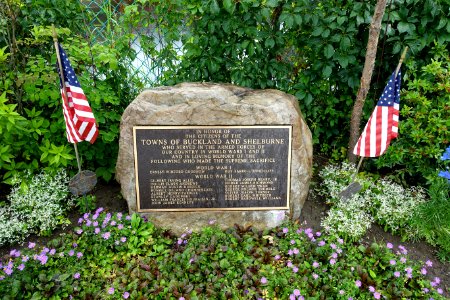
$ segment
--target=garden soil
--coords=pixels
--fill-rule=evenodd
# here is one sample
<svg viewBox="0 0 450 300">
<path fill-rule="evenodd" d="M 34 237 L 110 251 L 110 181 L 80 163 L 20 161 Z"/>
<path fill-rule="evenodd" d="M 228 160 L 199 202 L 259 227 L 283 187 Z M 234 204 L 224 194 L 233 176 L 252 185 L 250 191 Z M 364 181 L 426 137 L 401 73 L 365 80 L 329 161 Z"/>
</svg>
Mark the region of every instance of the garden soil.
<svg viewBox="0 0 450 300">
<path fill-rule="evenodd" d="M 450 297 L 450 263 L 444 263 L 439 261 L 436 256 L 436 249 L 424 242 L 402 242 L 400 236 L 394 236 L 387 232 L 377 225 L 373 225 L 361 242 L 368 245 L 374 242 L 385 244 L 389 242 L 394 245 L 394 249 L 399 245 L 403 245 L 408 251 L 409 256 L 414 259 L 424 262 L 430 259 L 433 263 L 433 267 L 428 269 L 428 276 L 432 281 L 434 277 L 439 277 L 441 281 L 440 287 L 443 288 L 445 297 Z M 120 186 L 116 183 L 98 184 L 93 192 L 97 198 L 97 207 L 103 207 L 110 212 L 128 212 L 126 201 L 122 197 L 120 193 Z M 311 192 L 309 197 L 304 206 L 299 221 L 305 228 L 309 227 L 316 231 L 323 230 L 320 223 L 322 218 L 326 216 L 327 211 L 329 208 L 323 199 Z M 57 229 L 51 237 L 44 237 L 32 236 L 27 240 L 35 242 L 39 245 L 44 245 L 48 241 L 64 232 L 71 231 L 76 224 L 80 215 L 79 211 L 74 210 L 69 213 L 69 218 L 73 224 L 64 229 Z M 0 247 L 0 257 L 3 261 L 9 257 L 9 252 L 12 247 Z M 17 246 L 14 248 L 22 248 Z"/>
</svg>

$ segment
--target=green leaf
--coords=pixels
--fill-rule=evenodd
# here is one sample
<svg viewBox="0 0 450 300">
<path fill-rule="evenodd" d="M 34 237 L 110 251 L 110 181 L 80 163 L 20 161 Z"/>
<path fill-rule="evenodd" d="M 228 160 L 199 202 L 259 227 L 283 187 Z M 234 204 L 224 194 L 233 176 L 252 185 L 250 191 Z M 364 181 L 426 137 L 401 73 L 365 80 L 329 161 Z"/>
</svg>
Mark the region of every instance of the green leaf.
<svg viewBox="0 0 450 300">
<path fill-rule="evenodd" d="M 331 67 L 327 65 L 327 66 L 324 67 L 322 73 L 323 77 L 325 78 L 329 78 L 332 72 L 332 68 Z"/>
<path fill-rule="evenodd" d="M 235 4 L 234 0 L 224 0 L 223 2 L 224 8 L 228 13 L 233 14 L 235 9 Z"/>
<path fill-rule="evenodd" d="M 215 15 L 219 13 L 220 12 L 220 8 L 217 2 L 217 0 L 212 0 L 210 7 L 210 11 L 212 15 Z"/>
<path fill-rule="evenodd" d="M 369 270 L 370 277 L 371 276 L 374 280 L 376 277 L 376 275 L 374 271 L 373 270 Z"/>
<path fill-rule="evenodd" d="M 324 53 L 325 57 L 329 59 L 330 58 L 332 57 L 335 51 L 333 46 L 330 44 L 329 44 L 325 46 Z"/>
</svg>

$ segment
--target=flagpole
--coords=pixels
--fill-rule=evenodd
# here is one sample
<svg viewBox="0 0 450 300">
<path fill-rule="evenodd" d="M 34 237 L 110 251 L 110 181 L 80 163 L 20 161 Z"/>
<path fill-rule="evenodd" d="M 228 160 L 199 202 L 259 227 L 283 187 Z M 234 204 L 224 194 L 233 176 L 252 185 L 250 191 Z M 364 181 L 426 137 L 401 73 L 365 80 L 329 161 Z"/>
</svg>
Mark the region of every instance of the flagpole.
<svg viewBox="0 0 450 300">
<path fill-rule="evenodd" d="M 62 69 L 62 65 L 59 51 L 57 35 L 54 24 L 52 24 L 52 32 L 54 44 L 55 49 L 57 57 L 57 60 L 60 72 L 59 72 L 62 88 L 64 94 L 64 98 L 68 100 L 67 92 L 65 86 L 65 82 L 64 77 L 62 74 L 63 70 Z M 77 144 L 74 140 L 74 143 L 73 143 L 75 151 L 77 162 L 79 172 L 77 173 L 81 174 L 81 167 L 79 155 L 77 147 Z"/>
<path fill-rule="evenodd" d="M 396 69 L 394 78 L 396 78 L 400 70 L 402 64 L 406 56 L 408 50 L 408 46 L 407 45 L 403 51 Z M 358 173 L 362 163 L 364 156 L 361 156 L 359 161 L 355 172 L 352 178 L 352 181 L 354 181 Z"/>
</svg>

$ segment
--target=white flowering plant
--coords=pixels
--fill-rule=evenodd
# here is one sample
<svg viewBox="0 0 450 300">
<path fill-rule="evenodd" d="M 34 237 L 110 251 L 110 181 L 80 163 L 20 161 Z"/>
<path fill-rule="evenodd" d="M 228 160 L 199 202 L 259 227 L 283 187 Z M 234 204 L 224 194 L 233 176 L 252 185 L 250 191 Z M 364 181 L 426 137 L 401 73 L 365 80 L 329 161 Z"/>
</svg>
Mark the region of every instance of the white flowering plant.
<svg viewBox="0 0 450 300">
<path fill-rule="evenodd" d="M 34 175 L 28 174 L 17 180 L 10 193 L 7 198 L 10 204 L 0 207 L 0 245 L 11 243 L 21 242 L 32 233 L 43 235 L 47 235 L 59 225 L 70 223 L 64 216 L 67 210 L 73 207 L 74 203 L 74 198 L 69 196 L 68 179 L 66 172 L 61 170 L 52 174 L 44 172 Z"/>
<path fill-rule="evenodd" d="M 339 193 L 343 191 L 351 182 L 352 178 L 356 171 L 356 167 L 344 161 L 341 165 L 331 164 L 325 167 L 319 172 L 322 182 L 319 188 L 319 194 L 326 197 L 327 203 L 332 205 L 327 215 L 322 221 L 324 228 L 331 233 L 339 235 L 353 241 L 357 240 L 363 236 L 374 221 L 383 226 L 385 231 L 390 231 L 393 233 L 400 234 L 406 237 L 414 231 L 411 225 L 411 218 L 419 205 L 425 201 L 425 194 L 422 188 L 412 187 L 406 188 L 396 183 L 386 179 L 377 180 L 377 176 L 364 173 L 359 173 L 356 180 L 362 185 L 361 191 L 350 198 L 346 200 L 339 197 Z"/>
</svg>

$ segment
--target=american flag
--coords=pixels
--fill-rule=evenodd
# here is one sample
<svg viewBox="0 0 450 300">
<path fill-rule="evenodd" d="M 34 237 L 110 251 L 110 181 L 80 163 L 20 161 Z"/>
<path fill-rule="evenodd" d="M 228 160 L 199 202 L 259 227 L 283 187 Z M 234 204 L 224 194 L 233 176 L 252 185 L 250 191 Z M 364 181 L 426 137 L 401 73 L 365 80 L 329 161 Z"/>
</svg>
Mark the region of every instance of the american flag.
<svg viewBox="0 0 450 300">
<path fill-rule="evenodd" d="M 364 157 L 377 157 L 383 154 L 389 145 L 392 139 L 397 137 L 398 133 L 399 111 L 401 72 L 398 72 L 397 77 L 394 72 L 391 76 L 379 100 L 354 149 L 353 154 Z"/>
<path fill-rule="evenodd" d="M 77 143 L 83 141 L 94 143 L 98 135 L 98 130 L 95 118 L 90 107 L 86 97 L 79 83 L 75 73 L 70 63 L 67 55 L 59 43 L 58 46 L 61 60 L 62 70 L 62 76 L 65 82 L 64 84 L 60 81 L 61 92 L 63 101 L 63 112 L 66 125 L 66 132 L 69 143 Z M 60 72 L 59 68 L 58 64 L 58 72 Z M 64 86 L 66 92 L 64 92 Z"/>
</svg>

